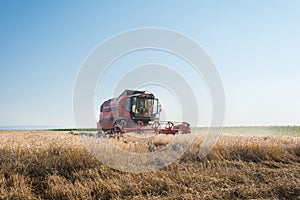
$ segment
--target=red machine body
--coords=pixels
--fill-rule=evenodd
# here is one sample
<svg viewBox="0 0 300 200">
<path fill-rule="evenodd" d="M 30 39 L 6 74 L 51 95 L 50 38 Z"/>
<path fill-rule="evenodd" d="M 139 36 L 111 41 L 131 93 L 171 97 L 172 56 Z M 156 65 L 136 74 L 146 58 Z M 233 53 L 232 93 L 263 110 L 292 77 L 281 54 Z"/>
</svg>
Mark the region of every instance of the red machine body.
<svg viewBox="0 0 300 200">
<path fill-rule="evenodd" d="M 97 123 L 97 129 L 104 131 L 110 131 L 110 133 L 122 133 L 134 131 L 137 132 L 152 131 L 156 133 L 175 134 L 179 132 L 184 133 L 190 133 L 190 127 L 188 123 L 184 122 L 175 126 L 173 122 L 166 122 L 163 128 L 160 126 L 165 123 L 159 121 L 159 117 L 161 109 L 158 99 L 150 92 L 133 90 L 125 90 L 119 97 L 113 98 L 106 101 L 100 106 L 100 113 L 99 120 Z"/>
</svg>

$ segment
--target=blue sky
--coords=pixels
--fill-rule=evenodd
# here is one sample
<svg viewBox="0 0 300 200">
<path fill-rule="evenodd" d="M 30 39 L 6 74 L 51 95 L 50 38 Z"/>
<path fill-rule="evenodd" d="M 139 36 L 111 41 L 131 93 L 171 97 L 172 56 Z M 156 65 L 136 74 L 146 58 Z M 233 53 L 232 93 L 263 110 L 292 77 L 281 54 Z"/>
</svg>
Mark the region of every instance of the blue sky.
<svg viewBox="0 0 300 200">
<path fill-rule="evenodd" d="M 299 78 L 300 72 L 300 1 L 253 0 L 239 1 L 138 1 L 43 1 L 31 0 L 27 1 L 1 0 L 0 5 L 0 23 L 1 27 L 0 40 L 0 126 L 32 125 L 57 126 L 69 127 L 74 125 L 72 106 L 72 96 L 75 79 L 82 63 L 89 54 L 97 45 L 113 35 L 135 28 L 150 27 L 160 27 L 176 30 L 190 37 L 203 46 L 214 61 L 223 81 L 226 97 L 226 116 L 225 125 L 300 125 L 300 82 Z"/>
</svg>

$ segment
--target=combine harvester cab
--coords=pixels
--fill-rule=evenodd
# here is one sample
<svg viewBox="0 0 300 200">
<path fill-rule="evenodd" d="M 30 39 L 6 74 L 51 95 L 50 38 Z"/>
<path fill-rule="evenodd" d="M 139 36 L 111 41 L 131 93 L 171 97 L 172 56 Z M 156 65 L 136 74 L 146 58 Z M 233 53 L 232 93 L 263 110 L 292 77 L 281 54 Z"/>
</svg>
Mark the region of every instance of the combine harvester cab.
<svg viewBox="0 0 300 200">
<path fill-rule="evenodd" d="M 189 133 L 191 132 L 189 123 L 185 122 L 180 123 L 176 122 L 166 121 L 168 122 L 159 121 L 160 114 L 161 108 L 159 101 L 152 93 L 145 91 L 129 90 L 125 90 L 119 97 L 110 99 L 104 102 L 100 107 L 100 113 L 99 120 L 97 123 L 97 128 L 99 131 L 110 132 L 110 134 L 118 133 L 135 132 L 141 133 L 147 131 L 149 131 L 157 134 L 160 133 L 166 134 Z"/>
</svg>

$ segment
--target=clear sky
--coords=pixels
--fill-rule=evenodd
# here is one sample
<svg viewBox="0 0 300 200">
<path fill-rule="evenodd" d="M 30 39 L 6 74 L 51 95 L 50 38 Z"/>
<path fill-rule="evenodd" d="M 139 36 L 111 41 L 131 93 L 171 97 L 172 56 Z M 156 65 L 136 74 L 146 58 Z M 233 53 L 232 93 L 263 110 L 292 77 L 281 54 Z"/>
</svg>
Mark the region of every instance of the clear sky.
<svg viewBox="0 0 300 200">
<path fill-rule="evenodd" d="M 66 1 L 54 0 L 45 1 L 31 0 L 25 1 L 1 0 L 0 8 L 0 126 L 32 125 L 37 126 L 59 126 L 70 127 L 74 126 L 72 106 L 72 96 L 74 83 L 82 62 L 97 45 L 109 37 L 118 33 L 135 28 L 152 27 L 160 27 L 176 30 L 190 37 L 203 46 L 214 62 L 222 78 L 226 96 L 226 116 L 225 125 L 300 125 L 300 1 L 296 0 L 277 1 L 277 0 L 179 1 Z"/>
</svg>

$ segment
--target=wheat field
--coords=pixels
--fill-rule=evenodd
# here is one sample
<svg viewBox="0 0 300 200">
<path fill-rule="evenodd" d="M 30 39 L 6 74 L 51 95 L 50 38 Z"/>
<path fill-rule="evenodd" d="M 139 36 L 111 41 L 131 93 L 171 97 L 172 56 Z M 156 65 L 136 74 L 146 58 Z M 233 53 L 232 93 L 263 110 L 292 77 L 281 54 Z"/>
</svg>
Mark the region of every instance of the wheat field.
<svg viewBox="0 0 300 200">
<path fill-rule="evenodd" d="M 156 171 L 144 173 L 132 173 L 115 170 L 101 163 L 87 150 L 78 137 L 67 132 L 59 131 L 0 131 L 0 199 L 300 199 L 300 136 L 254 136 L 222 135 L 212 150 L 206 157 L 199 159 L 198 152 L 203 140 L 200 138 L 193 143 L 181 158 L 166 167 Z M 146 138 L 137 138 L 129 135 L 119 138 L 110 138 L 109 141 L 120 148 L 129 151 L 143 153 L 154 151 L 169 144 L 174 138 L 170 135 L 158 135 Z"/>
</svg>

